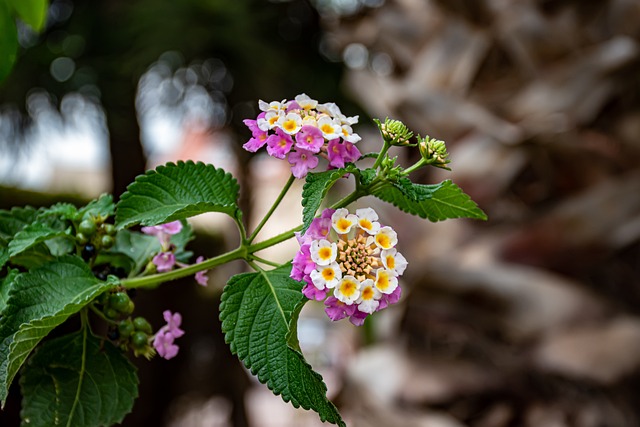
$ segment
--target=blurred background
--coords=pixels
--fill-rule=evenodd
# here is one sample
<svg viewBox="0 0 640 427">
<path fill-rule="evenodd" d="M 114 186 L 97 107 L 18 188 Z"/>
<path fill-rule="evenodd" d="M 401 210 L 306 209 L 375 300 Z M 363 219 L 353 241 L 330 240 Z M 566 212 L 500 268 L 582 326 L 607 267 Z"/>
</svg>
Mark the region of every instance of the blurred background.
<svg viewBox="0 0 640 427">
<path fill-rule="evenodd" d="M 630 427 L 640 425 L 640 3 L 636 0 L 581 1 L 576 0 L 204 0 L 51 0 L 44 32 L 40 35 L 19 24 L 20 55 L 13 72 L 0 87 L 0 208 L 68 201 L 82 203 L 107 191 L 119 196 L 135 176 L 156 165 L 181 159 L 203 160 L 232 172 L 242 183 L 242 207 L 249 222 L 259 220 L 289 175 L 288 164 L 240 149 L 250 135 L 241 120 L 257 116 L 257 100 L 291 99 L 302 92 L 322 102 L 336 102 L 346 115 L 361 115 L 355 128 L 369 151 L 381 143 L 370 119 L 389 117 L 404 121 L 413 131 L 447 141 L 453 172 L 430 170 L 416 172 L 412 179 L 425 184 L 452 178 L 487 212 L 489 221 L 451 220 L 433 225 L 367 199 L 358 204 L 375 206 L 384 222 L 399 231 L 399 247 L 409 261 L 401 303 L 380 313 L 362 328 L 327 321 L 319 304 L 308 303 L 300 320 L 299 335 L 307 359 L 324 377 L 332 397 L 350 427 L 518 427 Z M 212 272 L 208 289 L 187 281 L 136 296 L 137 310 L 158 326 L 163 309 L 183 312 L 185 335 L 180 341 L 181 353 L 173 360 L 136 361 L 141 375 L 140 397 L 123 426 L 219 427 L 288 427 L 321 425 L 314 413 L 293 409 L 256 382 L 229 352 L 219 330 L 217 302 L 227 277 L 246 268 L 238 262 Z M 205 215 L 192 221 L 198 236 L 191 248 L 199 255 L 212 256 L 237 244 L 223 217 Z M 263 233 L 266 237 L 300 223 L 300 192 L 293 190 Z M 18 425 L 19 390 L 15 383 L 6 410 L 0 413 L 0 425 Z M 265 255 L 284 262 L 293 255 L 296 245 L 284 244 Z M 410 162 L 420 157 L 416 149 L 397 150 L 402 161 Z"/>
</svg>

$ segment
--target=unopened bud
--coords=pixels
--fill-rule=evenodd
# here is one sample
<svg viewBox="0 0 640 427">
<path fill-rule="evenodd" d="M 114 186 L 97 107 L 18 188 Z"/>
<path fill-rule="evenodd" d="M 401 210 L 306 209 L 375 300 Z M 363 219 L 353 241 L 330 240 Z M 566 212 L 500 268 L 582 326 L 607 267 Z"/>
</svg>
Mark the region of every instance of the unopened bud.
<svg viewBox="0 0 640 427">
<path fill-rule="evenodd" d="M 386 118 L 383 124 L 379 120 L 375 120 L 385 141 L 391 145 L 398 146 L 407 146 L 411 145 L 410 140 L 413 136 L 413 133 L 400 121 Z"/>
<path fill-rule="evenodd" d="M 422 157 L 432 165 L 440 168 L 449 169 L 445 166 L 451 161 L 448 158 L 448 154 L 445 142 L 440 140 L 430 138 L 428 135 L 423 138 L 419 138 L 418 146 Z"/>
</svg>

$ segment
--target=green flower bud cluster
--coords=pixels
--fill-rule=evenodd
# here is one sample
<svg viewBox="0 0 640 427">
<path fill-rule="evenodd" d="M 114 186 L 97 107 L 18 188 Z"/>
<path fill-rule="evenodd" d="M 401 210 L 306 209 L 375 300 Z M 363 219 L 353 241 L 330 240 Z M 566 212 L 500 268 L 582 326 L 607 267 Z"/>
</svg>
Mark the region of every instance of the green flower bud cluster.
<svg viewBox="0 0 640 427">
<path fill-rule="evenodd" d="M 410 141 L 413 136 L 413 132 L 408 129 L 401 121 L 387 118 L 383 123 L 376 119 L 374 119 L 385 142 L 393 146 L 415 146 Z"/>
<path fill-rule="evenodd" d="M 153 332 L 151 325 L 144 317 L 139 317 L 132 318 L 131 314 L 133 313 L 135 306 L 127 292 L 123 290 L 107 291 L 99 297 L 97 303 L 102 305 L 101 310 L 104 316 L 110 323 L 107 337 L 125 351 L 131 348 L 136 356 L 144 356 L 148 359 L 154 355 L 155 351 L 151 343 Z"/>
<path fill-rule="evenodd" d="M 446 165 L 451 162 L 449 161 L 445 142 L 440 140 L 434 139 L 428 136 L 421 138 L 419 135 L 418 140 L 418 144 L 419 150 L 423 159 L 433 166 L 449 170 L 449 169 Z"/>
</svg>

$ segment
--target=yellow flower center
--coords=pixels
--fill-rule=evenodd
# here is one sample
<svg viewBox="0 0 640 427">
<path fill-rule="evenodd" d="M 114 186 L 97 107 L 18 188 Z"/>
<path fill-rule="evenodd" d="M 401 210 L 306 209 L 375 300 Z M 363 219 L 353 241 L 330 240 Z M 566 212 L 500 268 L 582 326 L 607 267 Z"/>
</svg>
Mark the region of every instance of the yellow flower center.
<svg viewBox="0 0 640 427">
<path fill-rule="evenodd" d="M 284 129 L 288 131 L 292 131 L 295 130 L 296 126 L 296 122 L 293 120 L 288 120 L 284 122 L 283 127 Z"/>
<path fill-rule="evenodd" d="M 386 258 L 387 267 L 390 269 L 394 269 L 395 267 L 395 259 L 392 255 L 388 255 Z"/>
<path fill-rule="evenodd" d="M 327 260 L 331 258 L 332 252 L 331 248 L 329 247 L 323 247 L 319 249 L 318 253 L 319 257 L 323 260 Z"/>
<path fill-rule="evenodd" d="M 389 279 L 386 273 L 381 273 L 378 277 L 376 281 L 376 285 L 381 291 L 386 290 L 389 286 Z"/>
<path fill-rule="evenodd" d="M 391 244 L 391 240 L 389 236 L 385 234 L 379 233 L 376 236 L 376 241 L 382 248 L 386 249 L 390 248 Z"/>
<path fill-rule="evenodd" d="M 333 133 L 334 129 L 330 124 L 323 124 L 320 129 L 324 133 Z"/>
<path fill-rule="evenodd" d="M 373 289 L 369 286 L 368 286 L 362 291 L 362 295 L 361 296 L 363 300 L 370 300 L 374 298 L 374 293 Z"/>
<path fill-rule="evenodd" d="M 359 220 L 359 225 L 363 228 L 367 230 L 371 230 L 373 226 L 370 220 L 366 219 L 367 218 L 363 218 Z"/>
<path fill-rule="evenodd" d="M 347 297 L 349 297 L 353 296 L 357 289 L 357 284 L 354 282 L 350 280 L 343 280 L 340 286 L 340 292 Z"/>
<path fill-rule="evenodd" d="M 330 281 L 334 279 L 335 277 L 335 271 L 332 269 L 334 268 L 326 268 L 322 270 L 322 276 L 325 281 Z"/>
<path fill-rule="evenodd" d="M 336 222 L 336 226 L 340 232 L 345 233 L 349 228 L 352 224 L 352 222 L 345 218 L 341 218 Z"/>
</svg>

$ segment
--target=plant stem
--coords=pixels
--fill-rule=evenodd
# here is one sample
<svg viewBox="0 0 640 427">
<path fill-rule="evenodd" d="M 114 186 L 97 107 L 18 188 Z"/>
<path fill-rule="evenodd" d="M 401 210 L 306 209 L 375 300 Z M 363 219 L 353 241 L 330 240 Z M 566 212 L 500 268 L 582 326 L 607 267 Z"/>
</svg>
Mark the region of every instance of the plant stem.
<svg viewBox="0 0 640 427">
<path fill-rule="evenodd" d="M 273 267 L 278 267 L 282 264 L 259 257 L 253 254 L 251 254 L 249 258 L 251 260 L 253 260 L 264 264 L 269 265 Z"/>
<path fill-rule="evenodd" d="M 279 205 L 295 180 L 295 176 L 291 175 L 275 201 L 269 210 L 253 232 L 248 238 L 248 242 L 252 242 L 264 226 L 275 210 Z"/>
<path fill-rule="evenodd" d="M 391 146 L 388 142 L 384 141 L 383 147 L 380 152 L 373 166 L 374 169 L 377 169 L 380 165 L 384 158 L 387 152 Z"/>
<path fill-rule="evenodd" d="M 121 286 L 130 289 L 134 288 L 153 287 L 167 281 L 178 279 L 192 275 L 202 270 L 206 270 L 231 261 L 239 259 L 246 259 L 248 252 L 247 247 L 243 245 L 234 250 L 218 256 L 206 260 L 200 263 L 163 273 L 140 277 L 125 279 L 120 282 Z"/>
<path fill-rule="evenodd" d="M 403 170 L 403 175 L 407 175 L 413 171 L 426 165 L 430 164 L 431 163 L 423 158 L 420 159 L 420 160 L 413 165 Z"/>
</svg>

